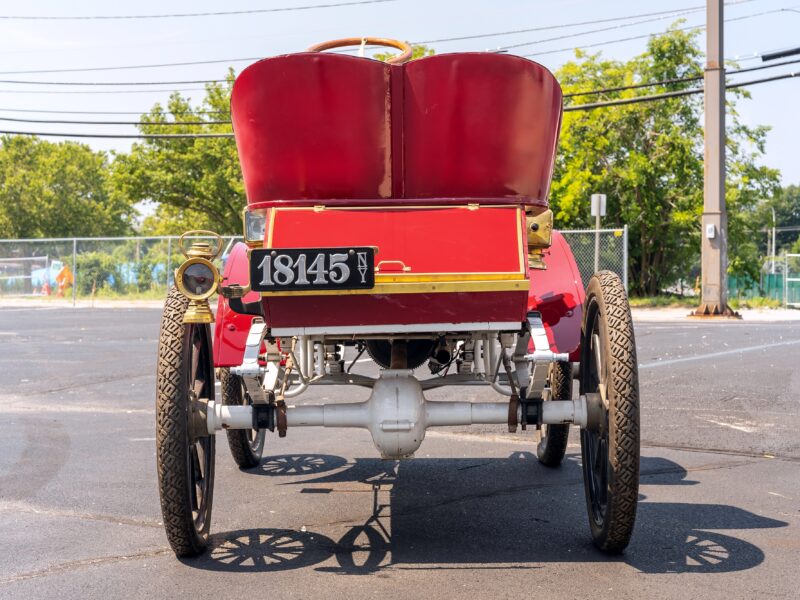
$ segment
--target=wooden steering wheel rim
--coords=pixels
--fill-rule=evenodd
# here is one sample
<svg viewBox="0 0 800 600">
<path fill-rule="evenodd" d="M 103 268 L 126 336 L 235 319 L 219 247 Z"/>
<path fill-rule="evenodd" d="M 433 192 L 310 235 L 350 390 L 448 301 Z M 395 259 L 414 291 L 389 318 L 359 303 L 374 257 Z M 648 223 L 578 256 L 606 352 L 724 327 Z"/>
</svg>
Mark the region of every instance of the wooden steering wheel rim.
<svg viewBox="0 0 800 600">
<path fill-rule="evenodd" d="M 385 61 L 390 64 L 402 64 L 409 61 L 412 56 L 412 48 L 408 43 L 398 40 L 386 38 L 368 37 L 352 37 L 350 38 L 344 38 L 318 43 L 308 48 L 307 52 L 319 52 L 335 48 L 351 46 L 359 46 L 363 44 L 375 45 L 393 48 L 400 50 L 402 53 Z"/>
</svg>

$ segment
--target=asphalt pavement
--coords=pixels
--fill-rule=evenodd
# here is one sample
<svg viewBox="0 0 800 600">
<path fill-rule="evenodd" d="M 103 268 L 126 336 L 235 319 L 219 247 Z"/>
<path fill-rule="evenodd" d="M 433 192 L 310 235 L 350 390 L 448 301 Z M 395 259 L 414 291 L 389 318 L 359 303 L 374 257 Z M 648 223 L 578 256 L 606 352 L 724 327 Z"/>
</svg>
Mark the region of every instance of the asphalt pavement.
<svg viewBox="0 0 800 600">
<path fill-rule="evenodd" d="M 366 430 L 291 429 L 285 439 L 269 436 L 262 465 L 251 473 L 236 469 L 222 435 L 218 439 L 211 549 L 199 559 L 177 560 L 167 546 L 160 520 L 154 453 L 154 379 L 159 311 L 154 309 L 48 309 L 0 308 L 0 593 L 0 598 L 156 598 L 177 596 L 231 598 L 262 594 L 275 598 L 516 598 L 540 595 L 549 598 L 795 598 L 800 582 L 800 336 L 800 322 L 636 322 L 642 398 L 641 498 L 633 541 L 622 557 L 605 557 L 591 545 L 584 501 L 577 431 L 572 432 L 567 460 L 558 470 L 542 467 L 535 458 L 534 432 L 507 434 L 501 426 L 431 429 L 414 460 L 381 462 Z M 368 389 L 323 386 L 304 395 L 301 402 L 344 401 L 367 398 Z M 432 390 L 430 399 L 497 400 L 491 390 L 471 387 Z M 374 366 L 360 362 L 355 368 L 367 374 Z"/>
</svg>

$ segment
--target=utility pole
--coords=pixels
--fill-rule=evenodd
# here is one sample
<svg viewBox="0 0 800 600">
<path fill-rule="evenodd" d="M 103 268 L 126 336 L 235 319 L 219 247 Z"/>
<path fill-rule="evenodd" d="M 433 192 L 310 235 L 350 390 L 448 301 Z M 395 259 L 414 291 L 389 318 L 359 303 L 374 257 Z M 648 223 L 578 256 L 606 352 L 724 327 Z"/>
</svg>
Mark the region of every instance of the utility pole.
<svg viewBox="0 0 800 600">
<path fill-rule="evenodd" d="M 724 0 L 707 0 L 707 38 L 706 65 L 704 77 L 705 128 L 704 135 L 705 154 L 704 167 L 704 210 L 702 219 L 701 250 L 701 304 L 691 315 L 698 316 L 739 317 L 727 304 L 727 219 L 725 201 L 725 87 L 723 13 Z"/>
</svg>

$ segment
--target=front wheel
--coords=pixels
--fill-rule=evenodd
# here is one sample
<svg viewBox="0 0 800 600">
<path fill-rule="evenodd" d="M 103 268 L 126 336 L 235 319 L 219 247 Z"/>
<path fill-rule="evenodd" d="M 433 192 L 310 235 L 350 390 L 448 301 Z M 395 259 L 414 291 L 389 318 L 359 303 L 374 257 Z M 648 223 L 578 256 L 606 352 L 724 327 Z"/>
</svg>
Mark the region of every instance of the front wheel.
<svg viewBox="0 0 800 600">
<path fill-rule="evenodd" d="M 595 545 L 607 553 L 621 553 L 630 542 L 635 520 L 638 497 L 640 450 L 639 394 L 637 360 L 632 319 L 625 289 L 618 275 L 608 271 L 601 271 L 593 276 L 588 285 L 582 332 L 580 370 L 580 394 L 597 394 L 601 403 L 602 415 L 596 427 L 581 430 L 582 465 L 591 532 Z"/>
<path fill-rule="evenodd" d="M 158 480 L 163 520 L 168 540 L 177 557 L 187 557 L 201 554 L 208 542 L 214 482 L 215 438 L 198 427 L 197 411 L 200 406 L 199 399 L 214 400 L 214 376 L 211 349 L 210 327 L 205 324 L 184 324 L 183 319 L 189 300 L 173 287 L 167 298 L 162 317 L 158 352 L 156 408 L 156 437 Z"/>
</svg>

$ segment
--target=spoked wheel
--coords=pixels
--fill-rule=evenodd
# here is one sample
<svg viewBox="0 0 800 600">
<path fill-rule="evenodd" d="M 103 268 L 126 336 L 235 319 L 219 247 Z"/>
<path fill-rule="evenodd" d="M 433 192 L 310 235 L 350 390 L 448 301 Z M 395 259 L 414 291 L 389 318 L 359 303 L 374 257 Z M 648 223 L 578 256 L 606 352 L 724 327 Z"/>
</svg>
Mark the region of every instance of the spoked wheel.
<svg viewBox="0 0 800 600">
<path fill-rule="evenodd" d="M 593 541 L 598 548 L 609 553 L 619 553 L 628 545 L 634 526 L 638 496 L 640 448 L 638 371 L 633 326 L 625 289 L 620 279 L 614 272 L 602 271 L 593 276 L 588 285 L 583 324 L 580 369 L 580 393 L 594 396 L 599 414 L 597 426 L 581 430 L 582 458 L 586 500 Z"/>
<path fill-rule="evenodd" d="M 198 398 L 214 400 L 214 376 L 211 349 L 210 327 L 205 324 L 183 324 L 183 317 L 189 301 L 174 287 L 168 295 L 162 316 L 157 368 L 156 433 L 158 479 L 163 519 L 168 541 L 178 557 L 196 556 L 203 551 L 208 541 L 214 484 L 215 438 L 203 431 L 202 424 L 197 418 Z"/>
<path fill-rule="evenodd" d="M 227 430 L 227 437 L 229 446 L 234 459 L 238 466 L 243 469 L 253 468 L 259 465 L 263 452 L 266 430 L 260 430 L 250 429 L 248 430 Z M 223 405 L 251 405 L 252 401 L 245 388 L 242 378 L 231 373 L 229 369 L 225 368 L 220 370 L 220 379 Z"/>
<path fill-rule="evenodd" d="M 566 453 L 570 424 L 563 425 L 545 425 L 542 431 L 540 440 L 537 447 L 537 455 L 540 462 L 544 465 L 550 467 L 556 467 L 560 465 Z M 556 362 L 551 365 L 549 379 L 552 400 L 570 400 L 572 396 L 572 368 L 569 362 Z"/>
</svg>

